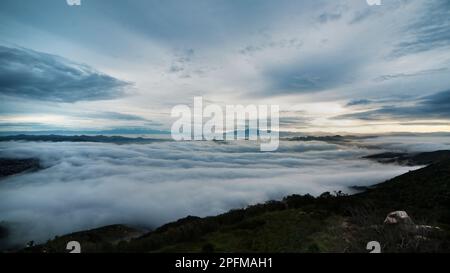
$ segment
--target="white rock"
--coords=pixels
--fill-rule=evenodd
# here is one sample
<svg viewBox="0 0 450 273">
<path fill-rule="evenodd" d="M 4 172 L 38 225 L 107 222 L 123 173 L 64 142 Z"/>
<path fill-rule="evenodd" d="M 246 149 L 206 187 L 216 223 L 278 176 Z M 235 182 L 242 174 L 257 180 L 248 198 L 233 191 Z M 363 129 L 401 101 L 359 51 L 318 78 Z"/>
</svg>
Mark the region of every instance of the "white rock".
<svg viewBox="0 0 450 273">
<path fill-rule="evenodd" d="M 405 211 L 396 211 L 389 213 L 384 221 L 384 224 L 389 225 L 395 225 L 399 224 L 404 225 L 414 225 L 413 221 L 411 219 Z"/>
</svg>

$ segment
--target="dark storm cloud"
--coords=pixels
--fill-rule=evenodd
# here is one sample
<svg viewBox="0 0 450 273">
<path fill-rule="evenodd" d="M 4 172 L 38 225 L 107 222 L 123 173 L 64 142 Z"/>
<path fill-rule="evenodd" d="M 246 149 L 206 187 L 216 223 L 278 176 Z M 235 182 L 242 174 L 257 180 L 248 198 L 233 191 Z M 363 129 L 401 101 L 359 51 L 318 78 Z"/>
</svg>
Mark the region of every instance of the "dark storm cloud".
<svg viewBox="0 0 450 273">
<path fill-rule="evenodd" d="M 450 118 L 450 90 L 441 92 L 428 96 L 418 98 L 410 102 L 416 104 L 412 106 L 403 106 L 387 105 L 375 110 L 362 112 L 346 115 L 338 116 L 337 119 L 348 118 L 367 120 L 399 119 L 409 119 L 413 118 L 420 119 L 446 119 Z"/>
<path fill-rule="evenodd" d="M 18 47 L 12 48 L 13 47 L 0 46 L 0 94 L 13 97 L 18 97 L 36 100 L 40 100 L 60 102 L 70 102 L 111 99 L 120 97 L 125 94 L 125 88 L 130 84 L 97 71 L 86 65 L 74 63 L 61 57 Z"/>
</svg>

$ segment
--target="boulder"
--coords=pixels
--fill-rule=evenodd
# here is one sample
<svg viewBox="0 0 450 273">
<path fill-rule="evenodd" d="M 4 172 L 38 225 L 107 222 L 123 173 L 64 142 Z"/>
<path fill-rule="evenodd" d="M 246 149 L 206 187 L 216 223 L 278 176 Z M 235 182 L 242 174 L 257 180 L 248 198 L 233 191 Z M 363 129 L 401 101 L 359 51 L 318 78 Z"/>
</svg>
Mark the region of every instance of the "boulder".
<svg viewBox="0 0 450 273">
<path fill-rule="evenodd" d="M 389 213 L 384 221 L 384 225 L 388 227 L 395 227 L 401 230 L 408 232 L 416 232 L 416 226 L 412 220 L 409 216 L 405 211 L 395 211 L 390 213 Z"/>
<path fill-rule="evenodd" d="M 386 226 L 390 226 L 399 228 L 404 231 L 411 232 L 422 235 L 432 233 L 430 232 L 435 232 L 440 231 L 440 228 L 438 227 L 429 226 L 425 225 L 415 225 L 411 218 L 408 215 L 405 211 L 396 211 L 389 213 L 384 221 L 384 225 Z"/>
<path fill-rule="evenodd" d="M 410 225 L 414 225 L 414 223 L 412 220 L 405 211 L 396 211 L 389 213 L 384 221 L 384 224 L 387 225 L 405 225 L 409 226 Z"/>
</svg>

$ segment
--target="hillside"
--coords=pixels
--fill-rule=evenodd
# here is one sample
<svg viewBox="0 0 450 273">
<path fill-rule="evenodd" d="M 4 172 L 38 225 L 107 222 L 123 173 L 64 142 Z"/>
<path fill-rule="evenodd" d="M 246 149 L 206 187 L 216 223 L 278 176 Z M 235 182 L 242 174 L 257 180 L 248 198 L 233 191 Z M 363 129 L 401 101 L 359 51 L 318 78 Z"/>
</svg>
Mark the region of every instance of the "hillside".
<svg viewBox="0 0 450 273">
<path fill-rule="evenodd" d="M 12 175 L 21 173 L 27 171 L 34 171 L 40 169 L 41 167 L 38 159 L 10 159 L 0 158 L 0 178 L 1 178 Z"/>
<path fill-rule="evenodd" d="M 416 158 L 430 160 L 431 164 L 423 168 L 397 177 L 368 189 L 364 192 L 350 196 L 339 193 L 325 193 L 316 198 L 309 195 L 295 195 L 289 196 L 280 201 L 272 201 L 242 209 L 234 210 L 218 216 L 202 218 L 190 216 L 137 237 L 127 236 L 123 241 L 116 238 L 112 240 L 102 235 L 105 230 L 99 229 L 73 234 L 57 238 L 43 245 L 26 249 L 25 252 L 64 252 L 66 243 L 71 240 L 80 241 L 84 252 L 271 252 L 368 252 L 365 248 L 367 242 L 375 240 L 380 242 L 384 252 L 450 252 L 450 160 L 446 159 L 450 151 L 440 151 L 433 156 L 429 153 L 413 156 Z M 387 226 L 382 224 L 387 214 L 398 210 L 407 211 L 415 223 L 420 225 L 412 231 L 405 230 L 397 226 Z"/>
<path fill-rule="evenodd" d="M 406 153 L 392 153 L 392 152 L 377 154 L 369 156 L 363 158 L 379 161 L 377 162 L 388 164 L 396 163 L 397 164 L 414 166 L 421 165 L 428 165 L 432 163 L 441 161 L 450 160 L 450 155 L 449 151 L 443 150 L 442 151 L 415 153 L 410 154 Z"/>
</svg>

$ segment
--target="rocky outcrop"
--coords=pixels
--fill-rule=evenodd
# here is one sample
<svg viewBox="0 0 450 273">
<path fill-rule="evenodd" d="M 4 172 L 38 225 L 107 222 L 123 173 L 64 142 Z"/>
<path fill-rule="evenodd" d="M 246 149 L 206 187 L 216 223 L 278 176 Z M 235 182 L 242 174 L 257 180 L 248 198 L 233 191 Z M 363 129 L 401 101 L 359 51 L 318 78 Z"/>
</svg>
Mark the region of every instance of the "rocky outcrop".
<svg viewBox="0 0 450 273">
<path fill-rule="evenodd" d="M 398 227 L 400 230 L 408 232 L 415 233 L 419 235 L 423 235 L 432 232 L 439 231 L 440 229 L 439 227 L 435 227 L 427 225 L 416 225 L 413 221 L 405 211 L 395 211 L 390 213 L 389 213 L 384 221 L 384 226 Z"/>
<path fill-rule="evenodd" d="M 413 225 L 414 223 L 405 211 L 396 211 L 389 213 L 384 221 L 384 224 L 391 225 Z"/>
</svg>

